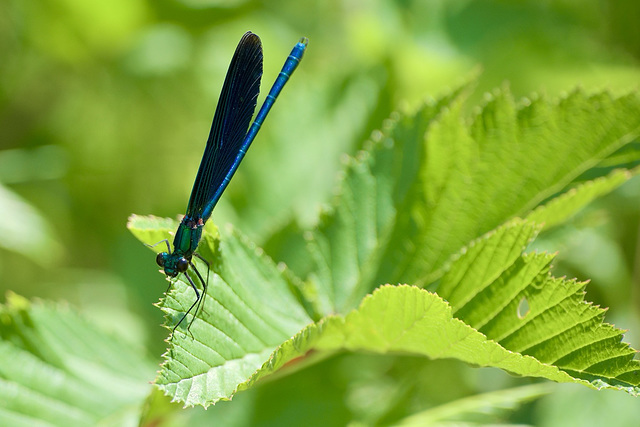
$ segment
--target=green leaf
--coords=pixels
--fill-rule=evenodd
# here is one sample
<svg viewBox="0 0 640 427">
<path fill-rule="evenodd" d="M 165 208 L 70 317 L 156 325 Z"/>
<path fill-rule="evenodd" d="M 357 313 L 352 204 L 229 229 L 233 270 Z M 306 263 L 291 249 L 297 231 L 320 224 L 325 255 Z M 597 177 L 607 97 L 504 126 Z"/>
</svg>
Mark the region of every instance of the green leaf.
<svg viewBox="0 0 640 427">
<path fill-rule="evenodd" d="M 108 418 L 112 423 L 121 425 L 135 423 L 140 415 L 140 407 L 150 389 L 147 382 L 153 377 L 154 368 L 153 363 L 146 359 L 142 350 L 99 330 L 66 306 L 37 301 L 32 303 L 14 294 L 9 294 L 7 304 L 0 306 L 0 358 L 3 362 L 0 366 L 0 424 L 13 426 L 56 425 L 93 426 Z"/>
<path fill-rule="evenodd" d="M 584 301 L 584 283 L 550 276 L 549 266 L 553 259 L 553 255 L 533 253 L 516 257 L 512 256 L 531 234 L 532 227 L 528 222 L 514 221 L 473 243 L 452 265 L 450 270 L 442 279 L 439 294 L 451 304 L 455 316 L 509 350 L 536 358 L 540 362 L 558 367 L 573 377 L 588 380 L 595 384 L 605 384 L 609 387 L 629 388 L 633 393 L 638 393 L 640 381 L 640 363 L 634 359 L 635 351 L 622 341 L 624 331 L 603 323 L 605 310 Z M 518 247 L 509 253 L 506 257 L 505 250 Z"/>
<path fill-rule="evenodd" d="M 243 388 L 286 365 L 296 358 L 315 352 L 333 353 L 344 350 L 423 355 L 432 359 L 453 358 L 479 366 L 494 366 L 518 375 L 541 377 L 560 382 L 572 382 L 572 378 L 555 367 L 540 363 L 533 358 L 508 351 L 453 316 L 449 305 L 437 295 L 415 287 L 404 285 L 396 286 L 386 285 L 379 288 L 371 295 L 366 297 L 360 307 L 345 316 L 331 316 L 316 324 L 309 326 L 279 347 L 266 364 Z"/>
<path fill-rule="evenodd" d="M 630 171 L 626 170 L 615 170 L 607 176 L 583 183 L 537 208 L 528 215 L 527 219 L 544 225 L 545 229 L 548 229 L 567 220 L 571 216 L 590 202 L 599 197 L 610 192 L 640 172 L 640 168 L 636 168 Z"/>
<path fill-rule="evenodd" d="M 382 283 L 397 281 L 386 276 L 377 281 L 375 276 L 380 276 L 379 266 L 385 263 L 384 256 L 396 261 L 394 254 L 384 254 L 400 242 L 390 240 L 392 232 L 397 222 L 410 217 L 414 199 L 415 183 L 420 170 L 424 147 L 422 141 L 425 131 L 451 108 L 460 111 L 463 88 L 436 102 L 431 102 L 412 116 L 396 116 L 383 133 L 379 134 L 354 158 L 347 158 L 338 193 L 330 210 L 324 212 L 316 229 L 309 233 L 308 250 L 312 266 L 307 278 L 315 286 L 317 297 L 317 309 L 321 314 L 344 313 L 356 306 L 366 294 Z M 401 239 L 410 245 L 405 236 Z M 298 272 L 303 278 L 306 272 Z M 457 128 L 449 128 L 452 133 Z"/>
<path fill-rule="evenodd" d="M 640 100 L 636 93 L 615 99 L 606 93 L 588 96 L 578 90 L 560 101 L 553 102 L 540 98 L 517 105 L 506 91 L 498 92 L 474 118 L 470 124 L 466 124 L 464 113 L 464 89 L 426 105 L 414 115 L 395 117 L 378 136 L 355 157 L 345 161 L 345 171 L 332 207 L 324 213 L 317 228 L 308 235 L 308 256 L 314 262 L 304 270 L 295 270 L 300 277 L 308 279 L 315 288 L 317 310 L 321 313 L 345 313 L 356 305 L 364 295 L 383 283 L 402 283 L 427 284 L 441 276 L 450 256 L 471 240 L 497 227 L 509 218 L 525 215 L 542 202 L 563 192 L 582 173 L 622 146 L 629 143 L 640 131 Z M 593 184 L 589 183 L 548 207 L 546 215 L 537 212 L 535 220 L 546 220 L 549 227 L 564 220 L 594 198 L 611 190 L 630 178 L 629 172 L 619 171 Z M 290 262 L 294 269 L 300 262 Z"/>
<path fill-rule="evenodd" d="M 186 405 L 200 404 L 205 406 L 221 399 L 230 399 L 238 385 L 248 379 L 264 362 L 276 347 L 312 321 L 297 296 L 294 280 L 254 246 L 232 229 L 221 241 L 209 234 L 200 242 L 199 250 L 211 261 L 207 293 L 201 311 L 189 330 L 179 329 L 174 333 L 163 366 L 155 382 L 166 392 Z M 195 300 L 195 294 L 184 278 L 174 281 L 171 292 L 161 301 L 160 306 L 167 316 L 167 325 L 175 325 Z M 148 217 L 132 216 L 128 227 L 138 236 L 145 238 L 147 243 L 167 238 L 165 234 L 157 235 L 149 231 L 150 224 L 157 223 L 156 229 L 163 229 L 171 220 Z M 207 266 L 200 262 L 197 268 L 202 272 L 207 272 Z M 183 324 L 185 328 L 192 321 L 189 317 Z M 178 228 L 174 221 L 172 229 Z"/>
<path fill-rule="evenodd" d="M 635 138 L 640 130 L 640 98 L 636 92 L 616 99 L 607 93 L 588 95 L 578 90 L 558 101 L 551 101 L 538 97 L 518 105 L 505 90 L 496 92 L 467 126 L 459 112 L 453 109 L 428 128 L 423 141 L 426 147 L 412 207 L 405 213 L 405 220 L 397 225 L 386 255 L 382 259 L 377 281 L 428 284 L 441 275 L 443 266 L 452 254 L 471 240 L 497 227 L 509 218 L 526 215 L 543 201 L 563 191 L 574 179 Z M 411 244 L 403 243 L 411 235 Z M 440 166 L 443 160 L 447 166 Z"/>
<path fill-rule="evenodd" d="M 451 306 L 439 296 L 414 287 L 384 285 L 365 299 L 359 308 L 344 316 L 329 316 L 317 324 L 311 325 L 281 346 L 257 374 L 243 388 L 289 364 L 300 357 L 318 357 L 318 353 L 333 353 L 344 350 L 383 353 L 406 353 L 422 355 L 433 359 L 454 358 L 474 365 L 496 367 L 518 375 L 545 378 L 559 382 L 574 382 L 596 388 L 614 388 L 637 394 L 640 390 L 640 364 L 632 358 L 636 352 L 620 340 L 624 332 L 602 322 L 605 311 L 584 301 L 583 283 L 554 278 L 547 273 L 552 256 L 541 254 L 522 254 L 522 250 L 539 228 L 525 221 L 516 220 L 474 242 L 462 251 L 442 280 L 440 293 L 451 302 Z M 524 300 L 528 308 L 522 310 Z"/>
</svg>

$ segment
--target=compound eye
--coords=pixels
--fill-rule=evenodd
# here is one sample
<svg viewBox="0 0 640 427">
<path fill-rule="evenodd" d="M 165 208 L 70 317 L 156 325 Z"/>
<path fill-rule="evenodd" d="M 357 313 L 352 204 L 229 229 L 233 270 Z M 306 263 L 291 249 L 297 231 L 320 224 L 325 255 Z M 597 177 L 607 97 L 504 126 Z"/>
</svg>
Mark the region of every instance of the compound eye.
<svg viewBox="0 0 640 427">
<path fill-rule="evenodd" d="M 160 267 L 164 267 L 164 263 L 167 253 L 163 252 L 162 253 L 158 253 L 156 258 L 156 262 Z"/>
<path fill-rule="evenodd" d="M 189 262 L 184 258 L 180 258 L 177 263 L 176 268 L 179 271 L 177 272 L 183 273 L 188 270 Z"/>
</svg>

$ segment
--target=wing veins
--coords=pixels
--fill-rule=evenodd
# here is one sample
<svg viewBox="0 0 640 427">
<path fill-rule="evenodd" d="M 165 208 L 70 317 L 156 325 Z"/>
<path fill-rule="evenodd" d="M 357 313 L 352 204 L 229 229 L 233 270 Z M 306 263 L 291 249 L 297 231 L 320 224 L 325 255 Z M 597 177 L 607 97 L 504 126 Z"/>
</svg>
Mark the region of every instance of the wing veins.
<svg viewBox="0 0 640 427">
<path fill-rule="evenodd" d="M 205 221 L 209 218 L 202 218 L 203 211 L 211 212 L 218 200 L 213 198 L 233 164 L 241 149 L 256 107 L 262 73 L 262 49 L 260 40 L 257 35 L 247 32 L 240 41 L 230 64 L 216 109 L 204 154 L 194 184 L 187 209 L 186 215 L 191 218 L 201 218 Z"/>
</svg>

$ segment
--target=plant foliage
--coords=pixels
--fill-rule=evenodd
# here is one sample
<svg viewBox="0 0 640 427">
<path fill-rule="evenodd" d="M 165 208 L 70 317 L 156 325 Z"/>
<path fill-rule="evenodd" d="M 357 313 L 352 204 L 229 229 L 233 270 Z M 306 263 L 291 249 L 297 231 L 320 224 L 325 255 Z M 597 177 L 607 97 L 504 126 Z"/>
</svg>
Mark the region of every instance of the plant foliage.
<svg viewBox="0 0 640 427">
<path fill-rule="evenodd" d="M 603 323 L 604 311 L 584 301 L 584 282 L 553 277 L 549 271 L 554 255 L 524 252 L 528 244 L 543 230 L 562 223 L 591 200 L 614 189 L 637 173 L 638 169 L 617 169 L 585 182 L 580 176 L 611 158 L 638 135 L 640 127 L 640 100 L 635 93 L 615 98 L 606 93 L 588 95 L 578 90 L 555 102 L 540 97 L 516 103 L 506 90 L 496 91 L 481 108 L 468 115 L 465 108 L 465 87 L 408 115 L 396 115 L 357 155 L 348 160 L 335 198 L 314 229 L 295 231 L 285 252 L 270 254 L 280 265 L 235 230 L 209 233 L 200 245 L 200 253 L 211 262 L 208 297 L 188 333 L 180 328 L 173 336 L 156 384 L 174 399 L 188 405 L 206 405 L 232 397 L 235 392 L 283 369 L 343 351 L 414 354 L 434 358 L 455 358 L 474 365 L 496 367 L 520 375 L 638 392 L 640 369 L 629 346 L 621 342 L 623 331 Z M 174 221 L 133 215 L 128 226 L 141 241 L 151 244 L 168 237 L 178 224 Z M 195 294 L 180 278 L 160 305 L 166 316 L 169 329 L 192 303 Z"/>
</svg>

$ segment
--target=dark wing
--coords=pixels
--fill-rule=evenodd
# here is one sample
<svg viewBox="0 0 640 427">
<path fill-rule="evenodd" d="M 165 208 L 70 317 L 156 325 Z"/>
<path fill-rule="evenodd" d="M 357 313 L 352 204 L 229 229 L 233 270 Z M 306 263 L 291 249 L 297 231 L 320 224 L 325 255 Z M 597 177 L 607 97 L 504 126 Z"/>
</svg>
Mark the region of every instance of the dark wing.
<svg viewBox="0 0 640 427">
<path fill-rule="evenodd" d="M 219 101 L 216 109 L 206 147 L 194 184 L 187 209 L 186 216 L 193 218 L 202 218 L 203 210 L 207 207 L 209 215 L 222 193 L 217 191 L 224 184 L 224 179 L 237 157 L 241 148 L 256 107 L 262 73 L 263 57 L 261 42 L 257 35 L 247 31 L 243 36 L 237 47 L 226 76 Z M 203 218 L 204 222 L 209 218 Z"/>
</svg>

